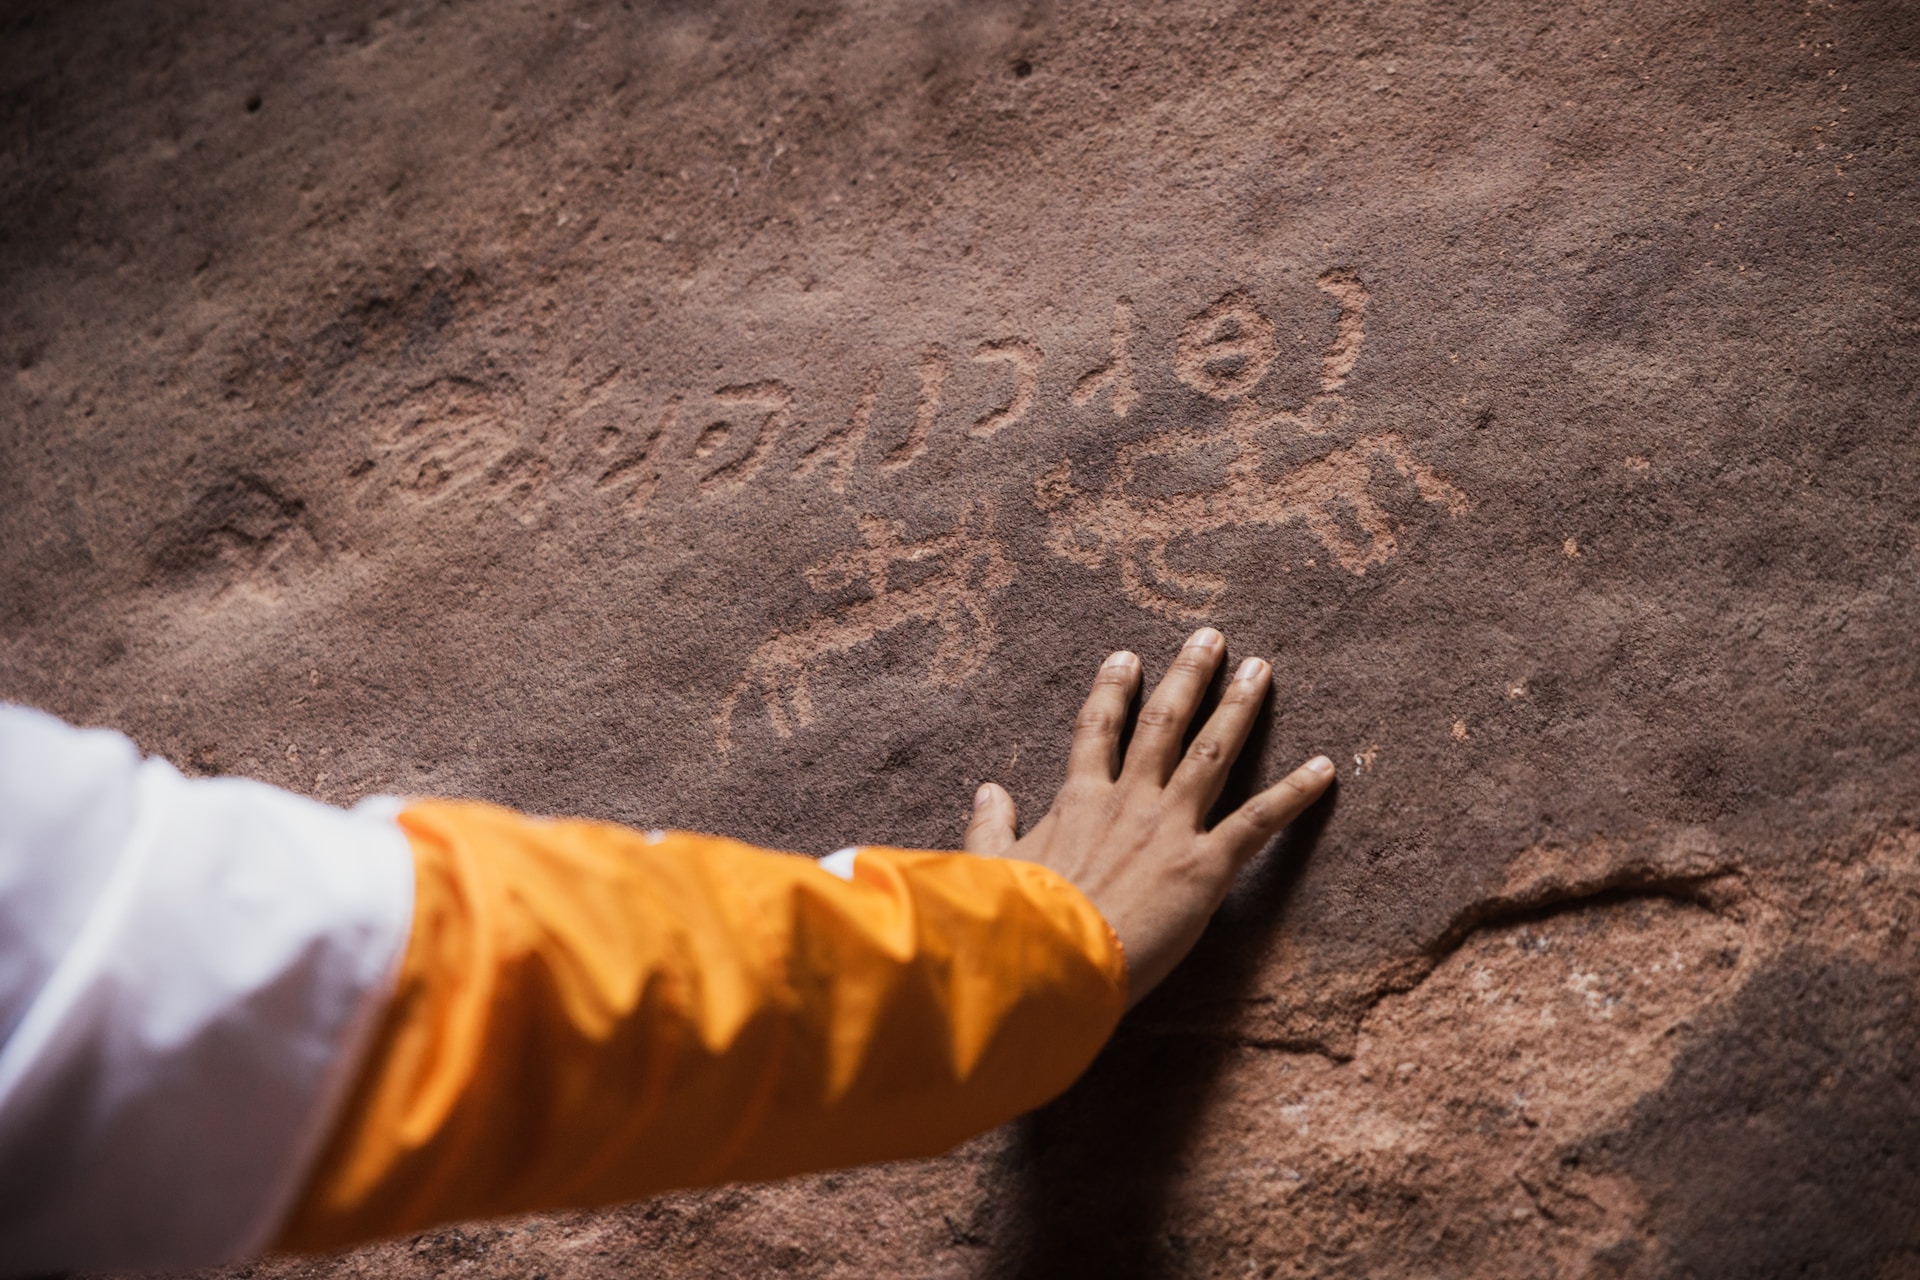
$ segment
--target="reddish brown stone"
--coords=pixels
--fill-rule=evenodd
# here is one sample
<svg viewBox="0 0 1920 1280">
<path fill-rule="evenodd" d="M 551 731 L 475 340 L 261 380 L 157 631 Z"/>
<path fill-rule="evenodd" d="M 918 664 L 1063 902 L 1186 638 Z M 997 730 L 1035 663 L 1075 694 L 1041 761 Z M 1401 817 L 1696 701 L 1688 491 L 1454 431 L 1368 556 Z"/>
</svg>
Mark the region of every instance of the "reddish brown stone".
<svg viewBox="0 0 1920 1280">
<path fill-rule="evenodd" d="M 303 1275 L 1062 1274 L 1902 1276 L 1920 1266 L 1914 911 L 1920 901 L 1916 390 L 1915 11 L 1899 4 L 965 6 L 510 4 L 31 3 L 4 14 L 0 333 L 0 694 L 131 733 L 190 769 L 244 772 L 332 800 L 383 791 L 473 794 L 545 811 L 711 829 L 818 853 L 853 840 L 952 845 L 973 784 L 995 777 L 1036 817 L 1059 777 L 1069 716 L 1101 654 L 1126 644 L 1158 663 L 1201 618 L 1281 672 L 1258 772 L 1324 748 L 1344 765 L 1337 800 L 1248 878 L 1190 967 L 1135 1015 L 1085 1082 L 1048 1111 L 939 1161 L 425 1237 L 271 1272 Z"/>
</svg>

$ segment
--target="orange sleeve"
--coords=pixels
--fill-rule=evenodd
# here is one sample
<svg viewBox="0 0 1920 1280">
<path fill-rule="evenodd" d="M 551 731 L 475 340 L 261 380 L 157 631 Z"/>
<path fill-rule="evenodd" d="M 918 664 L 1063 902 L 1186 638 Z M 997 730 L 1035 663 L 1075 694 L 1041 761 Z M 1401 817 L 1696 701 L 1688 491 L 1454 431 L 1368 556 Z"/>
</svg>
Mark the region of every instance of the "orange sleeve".
<svg viewBox="0 0 1920 1280">
<path fill-rule="evenodd" d="M 809 860 L 697 834 L 652 834 L 586 821 L 543 821 L 479 803 L 423 802 L 400 815 L 415 856 L 414 925 L 395 994 L 349 1103 L 279 1241 L 281 1249 L 326 1250 L 451 1220 L 628 1201 L 666 1190 L 934 1154 L 1054 1097 L 1088 1065 L 1126 1008 L 1126 969 L 1118 942 L 1091 904 L 1064 880 L 1035 864 L 957 854 L 862 848 L 849 883 Z"/>
</svg>

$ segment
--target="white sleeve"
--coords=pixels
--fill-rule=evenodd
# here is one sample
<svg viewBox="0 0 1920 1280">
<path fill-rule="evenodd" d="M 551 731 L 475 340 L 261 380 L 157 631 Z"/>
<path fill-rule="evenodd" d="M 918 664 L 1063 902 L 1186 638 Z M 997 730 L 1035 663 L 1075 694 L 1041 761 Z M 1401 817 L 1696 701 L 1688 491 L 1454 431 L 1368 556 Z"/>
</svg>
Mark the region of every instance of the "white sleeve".
<svg viewBox="0 0 1920 1280">
<path fill-rule="evenodd" d="M 245 779 L 189 780 L 113 732 L 77 730 L 39 712 L 0 704 L 0 1274 L 79 1270 L 190 1268 L 226 1262 L 266 1246 L 289 1210 L 344 1098 L 404 952 L 411 921 L 413 876 L 410 848 L 388 812 L 346 812 Z"/>
</svg>

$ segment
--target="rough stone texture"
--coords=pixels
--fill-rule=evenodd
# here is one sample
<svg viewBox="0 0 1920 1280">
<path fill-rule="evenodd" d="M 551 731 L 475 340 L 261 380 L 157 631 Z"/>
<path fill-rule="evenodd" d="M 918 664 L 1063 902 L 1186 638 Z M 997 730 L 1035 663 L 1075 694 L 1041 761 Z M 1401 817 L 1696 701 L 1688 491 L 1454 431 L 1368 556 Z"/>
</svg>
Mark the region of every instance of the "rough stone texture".
<svg viewBox="0 0 1920 1280">
<path fill-rule="evenodd" d="M 1099 656 L 1127 644 L 1158 663 L 1200 618 L 1281 669 L 1261 771 L 1325 748 L 1344 764 L 1337 799 L 1252 871 L 1196 957 L 1060 1103 L 943 1160 L 427 1236 L 335 1260 L 266 1263 L 258 1276 L 965 1275 L 1920 1276 L 1920 942 L 1916 368 L 1920 242 L 1914 197 L 1920 11 L 1898 3 L 968 5 L 86 2 L 7 4 L 0 47 L 0 694 L 123 730 L 192 770 L 248 773 L 331 800 L 396 789 L 720 831 L 818 853 L 852 840 L 952 845 L 973 783 L 999 778 L 1035 817 L 1059 778 L 1069 717 Z"/>
</svg>

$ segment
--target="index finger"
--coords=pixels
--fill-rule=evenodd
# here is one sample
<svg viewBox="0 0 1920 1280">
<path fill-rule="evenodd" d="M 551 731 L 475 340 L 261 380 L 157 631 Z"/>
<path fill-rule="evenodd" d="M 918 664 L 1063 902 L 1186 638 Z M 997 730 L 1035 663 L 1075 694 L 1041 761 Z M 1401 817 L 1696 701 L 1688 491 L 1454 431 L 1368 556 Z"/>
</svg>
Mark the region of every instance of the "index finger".
<svg viewBox="0 0 1920 1280">
<path fill-rule="evenodd" d="M 1068 779 L 1111 782 L 1117 773 L 1119 740 L 1140 673 L 1140 662 L 1134 654 L 1123 650 L 1108 656 L 1096 677 L 1093 687 L 1075 722 L 1067 770 Z"/>
</svg>

